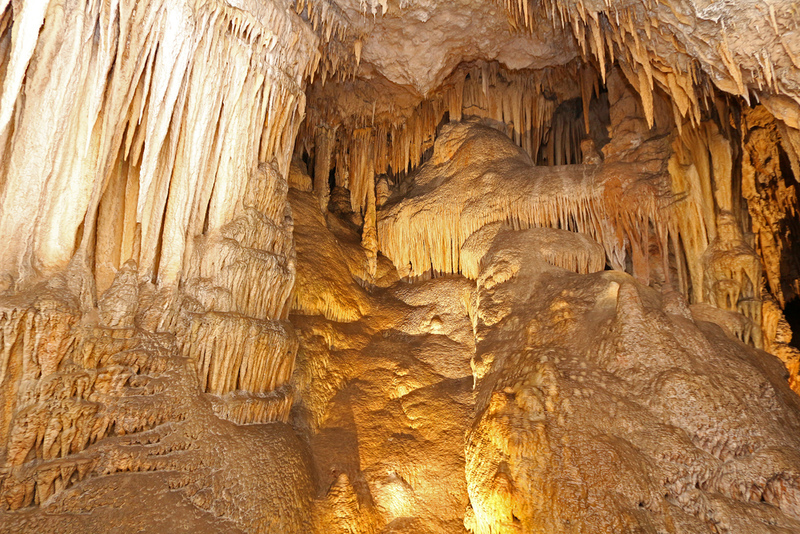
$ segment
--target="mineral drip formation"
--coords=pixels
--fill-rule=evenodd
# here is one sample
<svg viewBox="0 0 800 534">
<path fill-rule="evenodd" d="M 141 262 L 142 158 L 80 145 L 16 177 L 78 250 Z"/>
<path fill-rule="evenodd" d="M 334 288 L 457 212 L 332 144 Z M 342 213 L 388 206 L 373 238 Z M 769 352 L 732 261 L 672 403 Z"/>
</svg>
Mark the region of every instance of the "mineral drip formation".
<svg viewBox="0 0 800 534">
<path fill-rule="evenodd" d="M 800 240 L 800 11 L 789 1 L 449 0 L 0 0 L 0 472 L 0 533 L 152 532 L 327 534 L 800 533 Z"/>
</svg>

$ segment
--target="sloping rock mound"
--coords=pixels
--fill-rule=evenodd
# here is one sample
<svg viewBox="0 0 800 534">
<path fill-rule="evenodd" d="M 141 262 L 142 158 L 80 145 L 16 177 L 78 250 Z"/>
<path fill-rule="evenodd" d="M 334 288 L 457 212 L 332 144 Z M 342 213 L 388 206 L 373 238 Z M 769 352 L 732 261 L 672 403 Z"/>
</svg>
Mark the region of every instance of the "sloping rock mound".
<svg viewBox="0 0 800 534">
<path fill-rule="evenodd" d="M 478 285 L 476 328 L 478 343 L 473 363 L 477 385 L 476 417 L 466 440 L 466 471 L 471 505 L 464 522 L 473 533 L 549 532 L 786 532 L 800 529 L 800 450 L 798 400 L 785 381 L 785 370 L 775 357 L 742 344 L 714 324 L 694 321 L 683 298 L 672 292 L 663 295 L 641 285 L 624 273 L 608 272 L 580 276 L 551 266 L 532 253 L 504 245 L 492 248 L 484 258 Z"/>
</svg>

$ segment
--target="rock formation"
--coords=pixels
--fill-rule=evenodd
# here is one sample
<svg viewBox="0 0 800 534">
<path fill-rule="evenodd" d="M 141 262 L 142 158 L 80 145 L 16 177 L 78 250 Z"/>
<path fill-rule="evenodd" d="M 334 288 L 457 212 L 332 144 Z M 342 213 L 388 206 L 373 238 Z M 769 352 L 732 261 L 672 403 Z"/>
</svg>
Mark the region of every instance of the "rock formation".
<svg viewBox="0 0 800 534">
<path fill-rule="evenodd" d="M 0 347 L 0 532 L 526 533 L 583 532 L 800 532 L 800 354 L 790 311 L 800 295 L 800 13 L 792 2 L 625 1 L 201 0 L 0 0 Z"/>
</svg>

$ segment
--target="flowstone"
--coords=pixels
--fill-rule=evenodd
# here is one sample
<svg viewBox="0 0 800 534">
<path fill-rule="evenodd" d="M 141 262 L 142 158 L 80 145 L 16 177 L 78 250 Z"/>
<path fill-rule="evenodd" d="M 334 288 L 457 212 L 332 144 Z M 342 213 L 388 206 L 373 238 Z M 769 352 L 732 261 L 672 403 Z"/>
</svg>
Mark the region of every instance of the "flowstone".
<svg viewBox="0 0 800 534">
<path fill-rule="evenodd" d="M 548 265 L 534 247 L 510 247 L 498 241 L 487 253 L 477 287 L 476 334 L 476 417 L 466 438 L 466 471 L 471 505 L 464 522 L 472 532 L 669 532 L 785 532 L 800 529 L 798 399 L 785 381 L 786 371 L 777 359 L 726 334 L 717 325 L 693 319 L 683 297 L 673 291 L 660 294 L 618 271 L 579 275 Z"/>
</svg>

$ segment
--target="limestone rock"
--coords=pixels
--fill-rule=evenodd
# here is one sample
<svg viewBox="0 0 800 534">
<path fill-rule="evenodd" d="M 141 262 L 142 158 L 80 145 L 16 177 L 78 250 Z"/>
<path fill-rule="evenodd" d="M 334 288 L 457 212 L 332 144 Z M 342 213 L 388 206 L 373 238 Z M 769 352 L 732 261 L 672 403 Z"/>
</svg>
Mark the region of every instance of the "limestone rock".
<svg viewBox="0 0 800 534">
<path fill-rule="evenodd" d="M 470 533 L 571 532 L 800 532 L 800 354 L 791 302 L 800 297 L 798 178 L 800 174 L 800 38 L 797 7 L 791 2 L 565 0 L 116 0 L 111 2 L 0 0 L 0 472 L 0 532 Z"/>
</svg>

